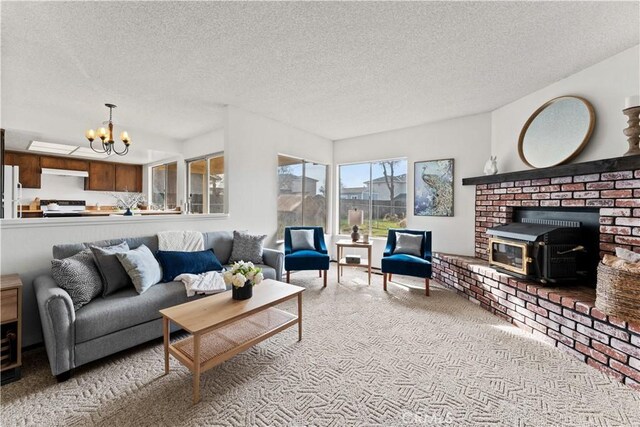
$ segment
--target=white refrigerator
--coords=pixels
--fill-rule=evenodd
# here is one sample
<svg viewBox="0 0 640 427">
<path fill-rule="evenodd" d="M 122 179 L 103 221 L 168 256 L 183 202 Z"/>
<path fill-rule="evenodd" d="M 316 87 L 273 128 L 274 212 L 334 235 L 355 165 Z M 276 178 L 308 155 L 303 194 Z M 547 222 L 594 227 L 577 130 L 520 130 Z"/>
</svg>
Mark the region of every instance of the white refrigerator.
<svg viewBox="0 0 640 427">
<path fill-rule="evenodd" d="M 7 219 L 18 218 L 22 217 L 21 201 L 22 197 L 22 185 L 19 181 L 19 166 L 12 166 L 4 165 L 3 180 L 4 186 L 2 196 L 3 214 L 3 218 Z"/>
</svg>

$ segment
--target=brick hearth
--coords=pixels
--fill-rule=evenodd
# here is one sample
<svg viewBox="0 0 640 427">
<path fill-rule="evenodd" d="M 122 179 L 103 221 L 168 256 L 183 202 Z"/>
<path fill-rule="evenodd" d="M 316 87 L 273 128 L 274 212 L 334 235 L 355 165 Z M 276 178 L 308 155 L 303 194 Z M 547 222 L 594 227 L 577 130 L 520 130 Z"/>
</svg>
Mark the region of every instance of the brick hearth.
<svg viewBox="0 0 640 427">
<path fill-rule="evenodd" d="M 436 253 L 433 258 L 434 278 L 440 283 L 454 289 L 460 294 L 494 314 L 508 321 L 545 342 L 612 376 L 619 381 L 640 390 L 640 323 L 629 323 L 606 314 L 595 308 L 595 289 L 586 286 L 550 287 L 529 281 L 519 280 L 490 268 L 486 261 L 475 258 Z"/>
<path fill-rule="evenodd" d="M 595 308 L 596 290 L 588 286 L 567 285 L 552 287 L 514 278 L 490 268 L 487 262 L 488 238 L 486 232 L 488 228 L 512 222 L 515 207 L 585 207 L 600 208 L 600 256 L 614 251 L 617 246 L 640 252 L 640 171 L 637 159 L 621 158 L 601 161 L 612 167 L 622 163 L 634 166 L 628 170 L 613 170 L 585 173 L 567 172 L 575 167 L 584 170 L 594 166 L 587 164 L 557 167 L 558 174 L 554 177 L 554 168 L 463 180 L 464 185 L 476 184 L 475 209 L 475 258 L 436 253 L 433 261 L 434 279 L 456 291 L 478 305 L 565 352 L 631 386 L 640 390 L 640 323 L 629 323 L 624 320 L 609 316 Z M 594 167 L 604 167 L 602 162 Z"/>
</svg>

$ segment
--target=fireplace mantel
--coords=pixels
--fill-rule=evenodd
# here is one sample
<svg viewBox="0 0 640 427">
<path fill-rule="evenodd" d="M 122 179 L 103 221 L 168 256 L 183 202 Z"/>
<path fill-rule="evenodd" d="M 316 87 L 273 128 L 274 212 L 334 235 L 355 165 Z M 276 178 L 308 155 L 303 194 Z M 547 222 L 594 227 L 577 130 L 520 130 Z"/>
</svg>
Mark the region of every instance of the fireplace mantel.
<svg viewBox="0 0 640 427">
<path fill-rule="evenodd" d="M 484 176 L 465 178 L 462 181 L 463 185 L 472 185 L 496 183 L 508 181 L 551 178 L 567 176 L 583 175 L 597 173 L 640 169 L 640 155 L 632 156 L 612 158 L 593 161 L 555 166 L 546 168 L 534 169 Z"/>
</svg>

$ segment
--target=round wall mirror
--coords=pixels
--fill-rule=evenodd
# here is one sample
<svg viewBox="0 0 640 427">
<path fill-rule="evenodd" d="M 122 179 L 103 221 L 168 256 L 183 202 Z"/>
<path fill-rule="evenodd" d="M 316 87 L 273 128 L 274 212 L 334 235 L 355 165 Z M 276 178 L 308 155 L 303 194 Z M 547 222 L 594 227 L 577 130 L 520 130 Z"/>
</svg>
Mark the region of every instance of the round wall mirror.
<svg viewBox="0 0 640 427">
<path fill-rule="evenodd" d="M 535 111 L 524 125 L 519 138 L 518 149 L 521 160 L 528 165 L 535 168 L 541 168 L 559 165 L 569 161 L 577 156 L 586 145 L 592 133 L 595 122 L 595 114 L 592 105 L 585 99 L 573 96 L 564 96 L 550 100 Z"/>
</svg>

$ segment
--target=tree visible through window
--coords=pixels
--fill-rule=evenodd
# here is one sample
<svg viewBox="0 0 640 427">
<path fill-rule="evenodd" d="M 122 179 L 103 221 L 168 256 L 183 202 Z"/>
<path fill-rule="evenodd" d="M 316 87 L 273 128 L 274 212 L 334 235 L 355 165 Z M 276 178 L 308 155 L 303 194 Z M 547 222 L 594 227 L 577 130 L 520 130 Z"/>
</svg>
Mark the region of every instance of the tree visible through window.
<svg viewBox="0 0 640 427">
<path fill-rule="evenodd" d="M 326 229 L 327 210 L 326 187 L 327 166 L 287 156 L 278 155 L 278 210 L 277 214 L 278 226 L 277 234 L 278 238 L 283 238 L 285 226 L 321 226 Z"/>
<path fill-rule="evenodd" d="M 406 227 L 407 179 L 407 161 L 403 159 L 394 159 L 376 162 L 344 165 L 339 166 L 340 187 L 339 202 L 339 228 L 341 234 L 351 234 L 351 228 L 348 224 L 348 209 L 358 209 L 364 212 L 364 223 L 361 228 L 361 233 L 368 233 L 375 237 L 386 237 L 389 228 Z"/>
</svg>

